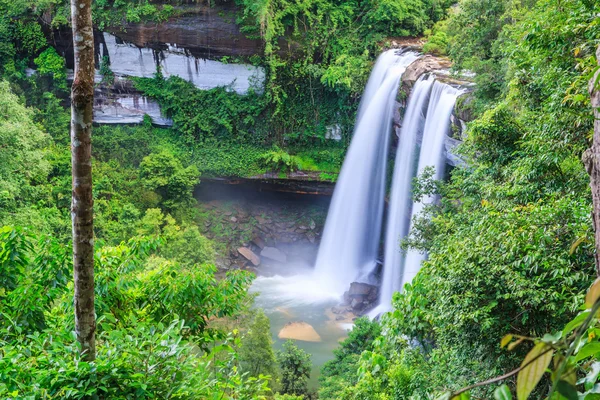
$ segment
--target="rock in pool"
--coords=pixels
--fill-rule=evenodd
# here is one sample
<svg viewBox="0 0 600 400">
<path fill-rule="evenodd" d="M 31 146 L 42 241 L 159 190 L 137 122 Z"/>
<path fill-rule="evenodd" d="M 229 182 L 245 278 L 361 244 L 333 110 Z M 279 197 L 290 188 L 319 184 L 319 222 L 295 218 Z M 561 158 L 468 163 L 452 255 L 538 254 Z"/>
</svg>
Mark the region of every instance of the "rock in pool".
<svg viewBox="0 0 600 400">
<path fill-rule="evenodd" d="M 311 325 L 305 322 L 301 321 L 291 322 L 285 325 L 280 331 L 278 335 L 279 339 L 290 339 L 311 342 L 321 342 L 321 337 Z"/>
</svg>

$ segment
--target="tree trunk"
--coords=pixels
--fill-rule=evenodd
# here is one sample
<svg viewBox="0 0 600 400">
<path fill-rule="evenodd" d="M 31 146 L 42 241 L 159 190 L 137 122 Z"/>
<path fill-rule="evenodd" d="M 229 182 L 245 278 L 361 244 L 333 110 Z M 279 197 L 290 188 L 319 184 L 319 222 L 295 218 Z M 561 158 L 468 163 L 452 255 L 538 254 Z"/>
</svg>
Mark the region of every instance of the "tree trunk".
<svg viewBox="0 0 600 400">
<path fill-rule="evenodd" d="M 594 127 L 593 142 L 591 148 L 586 151 L 583 156 L 583 160 L 587 170 L 590 175 L 590 181 L 593 203 L 593 226 L 595 233 L 595 255 L 596 273 L 600 278 L 600 108 L 600 68 L 590 80 L 589 87 L 594 118 Z M 600 45 L 596 54 L 598 63 L 600 66 Z"/>
<path fill-rule="evenodd" d="M 83 358 L 88 361 L 95 360 L 95 332 L 96 326 L 94 300 L 94 256 L 91 140 L 93 109 L 94 77 L 95 70 L 93 30 L 91 12 L 91 0 L 71 0 L 71 7 L 74 51 L 74 63 L 75 73 L 71 96 L 71 146 L 72 168 L 72 206 L 71 210 L 73 243 L 75 328 L 77 339 L 81 346 Z"/>
</svg>

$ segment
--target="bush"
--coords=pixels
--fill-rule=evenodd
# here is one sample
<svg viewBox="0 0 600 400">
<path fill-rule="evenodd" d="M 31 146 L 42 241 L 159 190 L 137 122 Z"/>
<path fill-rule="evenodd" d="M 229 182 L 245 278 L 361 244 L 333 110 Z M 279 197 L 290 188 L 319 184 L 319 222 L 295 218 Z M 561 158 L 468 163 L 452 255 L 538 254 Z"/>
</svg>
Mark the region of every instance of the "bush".
<svg viewBox="0 0 600 400">
<path fill-rule="evenodd" d="M 262 166 L 268 170 L 284 172 L 293 172 L 301 168 L 302 164 L 302 160 L 298 157 L 289 154 L 280 148 L 275 146 L 272 150 L 261 155 L 259 159 Z"/>
<path fill-rule="evenodd" d="M 178 204 L 189 204 L 193 199 L 192 194 L 194 186 L 198 184 L 200 173 L 194 165 L 183 168 L 180 160 L 175 157 L 171 152 L 165 150 L 158 153 L 154 153 L 145 157 L 140 164 L 139 174 L 142 185 L 146 188 L 154 191 L 160 195 L 163 203 L 167 208 L 171 208 Z"/>
<path fill-rule="evenodd" d="M 93 398 L 116 399 L 143 399 L 150 398 L 173 399 L 210 398 L 261 399 L 267 390 L 265 378 L 246 378 L 229 365 L 235 362 L 231 339 L 208 354 L 199 354 L 195 344 L 184 339 L 185 322 L 176 320 L 167 326 L 161 323 L 149 324 L 138 322 L 128 328 L 118 328 L 108 318 L 100 318 L 99 322 L 103 329 L 97 340 L 97 359 L 93 362 L 84 362 L 79 359 L 77 346 L 71 333 L 52 330 L 37 333 L 30 336 L 0 341 L 0 396 L 4 398 L 43 398 L 84 399 Z"/>
</svg>

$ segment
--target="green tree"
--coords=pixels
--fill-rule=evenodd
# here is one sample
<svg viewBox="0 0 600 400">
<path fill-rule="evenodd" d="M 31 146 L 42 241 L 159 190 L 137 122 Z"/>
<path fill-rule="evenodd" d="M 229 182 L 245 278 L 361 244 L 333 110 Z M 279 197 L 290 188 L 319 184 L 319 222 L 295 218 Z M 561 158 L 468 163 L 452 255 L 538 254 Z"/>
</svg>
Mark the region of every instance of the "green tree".
<svg viewBox="0 0 600 400">
<path fill-rule="evenodd" d="M 248 372 L 250 376 L 258 377 L 261 375 L 270 375 L 272 384 L 277 381 L 277 363 L 273 349 L 273 342 L 270 330 L 270 322 L 263 310 L 258 310 L 255 315 L 246 333 L 241 341 L 241 347 L 239 351 L 239 359 L 242 371 Z"/>
<path fill-rule="evenodd" d="M 369 351 L 373 349 L 373 342 L 381 334 L 381 325 L 376 321 L 371 321 L 367 317 L 363 317 L 356 320 L 353 328 L 346 339 L 340 345 L 340 347 L 334 350 L 334 359 L 329 361 L 324 364 L 321 370 L 319 394 L 319 399 L 339 399 L 344 390 L 348 387 L 356 384 L 358 379 L 356 368 L 359 362 L 361 354 L 365 351 Z"/>
<path fill-rule="evenodd" d="M 308 381 L 312 367 L 311 356 L 303 350 L 298 348 L 291 339 L 283 344 L 282 350 L 277 352 L 277 359 L 280 371 L 281 381 L 280 393 L 284 394 L 299 395 L 304 395 L 308 394 Z"/>
<path fill-rule="evenodd" d="M 11 91 L 8 82 L 0 80 L 0 211 L 0 217 L 6 224 L 6 219 L 11 217 L 6 212 L 14 212 L 26 204 L 35 200 L 40 186 L 47 178 L 50 169 L 50 165 L 46 157 L 46 149 L 51 143 L 50 137 L 39 128 L 33 121 L 34 115 L 33 110 L 25 107 Z"/>
<path fill-rule="evenodd" d="M 195 166 L 189 166 L 184 168 L 180 160 L 171 152 L 165 150 L 158 153 L 153 153 L 145 157 L 141 162 L 139 171 L 142 184 L 147 189 L 156 191 L 161 196 L 163 204 L 168 208 L 172 208 L 177 204 L 189 204 L 193 199 L 192 195 L 193 189 L 199 182 L 199 178 L 200 174 Z"/>
</svg>

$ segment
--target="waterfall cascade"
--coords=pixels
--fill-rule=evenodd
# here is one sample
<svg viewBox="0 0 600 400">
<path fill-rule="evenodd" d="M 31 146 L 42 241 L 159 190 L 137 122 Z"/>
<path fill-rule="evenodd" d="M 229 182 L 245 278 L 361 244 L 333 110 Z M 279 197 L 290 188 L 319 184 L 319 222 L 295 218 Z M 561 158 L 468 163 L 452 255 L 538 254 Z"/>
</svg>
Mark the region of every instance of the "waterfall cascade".
<svg viewBox="0 0 600 400">
<path fill-rule="evenodd" d="M 332 291 L 341 295 L 348 287 L 350 283 L 367 274 L 375 267 L 380 239 L 384 206 L 386 164 L 395 100 L 400 79 L 407 67 L 419 56 L 415 53 L 409 52 L 398 54 L 398 50 L 390 50 L 379 56 L 369 80 L 361 101 L 352 141 L 341 170 L 330 206 L 314 272 L 316 282 Z"/>
<path fill-rule="evenodd" d="M 439 82 L 435 82 L 433 88 L 431 97 L 428 108 L 429 110 L 425 125 L 423 139 L 421 147 L 417 174 L 422 174 L 427 167 L 434 167 L 434 172 L 433 179 L 438 180 L 443 179 L 445 172 L 446 161 L 445 148 L 445 137 L 450 128 L 450 119 L 457 98 L 461 93 L 461 91 L 450 86 Z M 407 251 L 402 280 L 400 284 L 400 288 L 411 281 L 418 272 L 422 263 L 425 259 L 426 255 L 414 250 Z M 412 213 L 413 217 L 419 215 L 423 209 L 424 205 L 432 203 L 435 199 L 431 196 L 425 196 L 418 202 L 413 202 Z"/>
<path fill-rule="evenodd" d="M 435 168 L 434 179 L 442 179 L 445 171 L 445 151 L 444 142 L 449 129 L 451 113 L 460 91 L 448 85 L 437 82 L 433 76 L 417 81 L 409 100 L 402 127 L 395 163 L 385 241 L 384 265 L 380 293 L 380 305 L 369 314 L 375 316 L 390 309 L 393 293 L 399 290 L 417 274 L 425 255 L 413 250 L 405 252 L 400 248 L 400 241 L 407 236 L 411 228 L 412 218 L 421 212 L 425 204 L 435 201 L 432 197 L 426 197 L 417 202 L 412 201 L 412 179 L 429 167 Z"/>
</svg>

